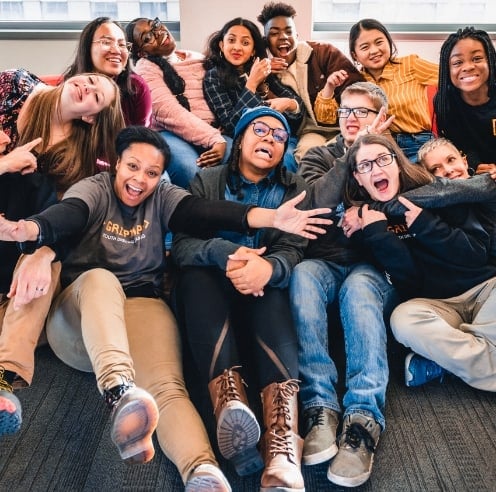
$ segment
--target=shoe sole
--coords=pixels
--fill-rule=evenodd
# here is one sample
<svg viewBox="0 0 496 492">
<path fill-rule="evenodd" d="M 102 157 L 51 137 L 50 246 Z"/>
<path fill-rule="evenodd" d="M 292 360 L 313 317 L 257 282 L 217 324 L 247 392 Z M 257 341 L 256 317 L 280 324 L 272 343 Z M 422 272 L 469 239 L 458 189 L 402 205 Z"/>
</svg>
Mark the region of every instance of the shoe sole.
<svg viewBox="0 0 496 492">
<path fill-rule="evenodd" d="M 354 477 L 345 477 L 333 474 L 331 471 L 330 466 L 327 472 L 327 477 L 329 481 L 337 485 L 345 487 L 357 487 L 363 484 L 370 478 L 373 462 L 373 457 L 372 457 L 369 470 L 366 472 L 361 474 Z"/>
<path fill-rule="evenodd" d="M 16 433 L 20 430 L 22 422 L 22 409 L 21 404 L 19 400 L 13 393 L 2 391 L 0 395 L 0 398 L 3 398 L 14 404 L 15 408 L 15 412 L 10 412 L 6 410 L 0 410 L 0 436 L 17 434 Z"/>
<path fill-rule="evenodd" d="M 415 354 L 412 352 L 405 357 L 405 386 L 410 387 L 414 387 L 417 385 L 411 384 L 414 380 L 414 376 L 409 370 L 410 361 Z"/>
<path fill-rule="evenodd" d="M 206 474 L 193 477 L 188 481 L 185 487 L 185 492 L 225 492 L 231 490 L 230 488 L 227 488 L 225 484 L 213 475 Z"/>
<path fill-rule="evenodd" d="M 247 475 L 259 470 L 263 467 L 263 462 L 256 448 L 256 446 L 260 438 L 260 428 L 255 416 L 251 410 L 245 405 L 234 406 L 229 402 L 220 413 L 217 425 L 217 440 L 220 452 L 224 458 L 232 461 L 238 474 L 242 476 Z"/>
<path fill-rule="evenodd" d="M 155 452 L 152 440 L 152 435 L 158 423 L 158 408 L 153 398 L 146 392 L 138 392 L 135 390 L 128 402 L 124 401 L 116 408 L 116 412 L 113 417 L 111 433 L 111 439 L 117 447 L 121 458 L 128 464 L 141 464 L 150 461 L 153 457 Z M 126 398 L 125 394 L 122 398 Z"/>
<path fill-rule="evenodd" d="M 331 446 L 320 452 L 302 456 L 302 463 L 307 466 L 310 466 L 323 463 L 331 459 L 338 453 L 338 447 L 334 442 Z"/>
</svg>

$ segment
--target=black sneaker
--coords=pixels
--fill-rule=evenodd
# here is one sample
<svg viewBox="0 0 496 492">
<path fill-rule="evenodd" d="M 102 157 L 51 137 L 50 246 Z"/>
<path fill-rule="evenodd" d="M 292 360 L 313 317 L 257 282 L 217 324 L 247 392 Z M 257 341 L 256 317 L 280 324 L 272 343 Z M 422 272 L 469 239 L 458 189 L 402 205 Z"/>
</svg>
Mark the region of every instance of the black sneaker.
<svg viewBox="0 0 496 492">
<path fill-rule="evenodd" d="M 418 354 L 411 352 L 405 357 L 405 385 L 408 387 L 413 387 L 420 386 L 428 382 L 438 379 L 442 382 L 447 371 L 437 364 L 436 362 L 429 360 Z"/>
<path fill-rule="evenodd" d="M 329 467 L 327 474 L 327 478 L 335 484 L 346 487 L 356 487 L 363 484 L 369 479 L 372 468 L 375 449 L 378 442 L 381 429 L 380 425 L 372 418 L 366 416 L 359 413 L 355 413 L 345 417 L 343 424 L 343 432 L 339 438 L 339 449 L 337 454 Z"/>
<path fill-rule="evenodd" d="M 5 372 L 4 368 L 0 366 L 0 437 L 4 435 L 11 435 L 17 433 L 20 429 L 22 421 L 22 408 L 19 399 L 14 395 L 12 386 L 5 378 Z"/>
<path fill-rule="evenodd" d="M 308 465 L 313 465 L 325 462 L 335 456 L 338 451 L 336 443 L 336 431 L 339 421 L 339 417 L 337 412 L 325 407 L 313 407 L 304 411 L 303 417 L 304 421 L 304 430 L 305 434 L 302 459 L 303 464 Z"/>
<path fill-rule="evenodd" d="M 131 384 L 125 384 L 104 391 L 105 400 L 112 410 L 111 423 L 111 439 L 117 447 L 121 457 L 127 464 L 141 464 L 150 461 L 153 457 L 155 452 L 152 440 L 152 435 L 157 426 L 159 414 L 155 400 L 148 392 Z"/>
</svg>

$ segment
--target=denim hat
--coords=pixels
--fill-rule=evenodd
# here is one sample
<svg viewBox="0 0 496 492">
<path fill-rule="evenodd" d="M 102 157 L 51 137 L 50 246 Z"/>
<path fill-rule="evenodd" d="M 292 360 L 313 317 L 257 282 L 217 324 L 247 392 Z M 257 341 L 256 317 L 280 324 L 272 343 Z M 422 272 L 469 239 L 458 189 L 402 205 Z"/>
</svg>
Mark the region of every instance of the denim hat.
<svg viewBox="0 0 496 492">
<path fill-rule="evenodd" d="M 237 123 L 234 131 L 233 140 L 235 140 L 246 128 L 252 121 L 259 117 L 266 116 L 271 116 L 276 118 L 282 123 L 283 127 L 288 133 L 288 141 L 285 142 L 285 149 L 286 151 L 289 141 L 289 137 L 291 134 L 291 130 L 287 121 L 284 115 L 278 111 L 271 108 L 267 106 L 257 106 L 257 107 L 245 109 Z"/>
</svg>

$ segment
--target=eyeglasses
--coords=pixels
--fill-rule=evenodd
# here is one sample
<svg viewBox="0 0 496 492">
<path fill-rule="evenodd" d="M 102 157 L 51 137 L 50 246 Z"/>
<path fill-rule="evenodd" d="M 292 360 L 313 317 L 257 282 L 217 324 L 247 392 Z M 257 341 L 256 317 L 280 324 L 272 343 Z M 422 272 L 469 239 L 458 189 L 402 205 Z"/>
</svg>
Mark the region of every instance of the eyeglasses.
<svg viewBox="0 0 496 492">
<path fill-rule="evenodd" d="M 339 118 L 348 118 L 352 111 L 356 118 L 364 118 L 368 116 L 369 112 L 376 114 L 380 113 L 379 112 L 375 110 L 367 108 L 362 107 L 359 107 L 355 108 L 338 108 L 337 112 Z"/>
<path fill-rule="evenodd" d="M 151 22 L 150 27 L 150 31 L 147 32 L 143 34 L 141 47 L 151 43 L 156 39 L 158 35 L 157 31 L 158 31 L 165 27 L 158 17 L 157 17 Z"/>
<path fill-rule="evenodd" d="M 123 53 L 127 53 L 131 51 L 132 47 L 132 43 L 128 42 L 121 41 L 117 41 L 110 38 L 103 37 L 97 40 L 93 41 L 93 43 L 99 43 L 102 50 L 110 50 L 112 46 L 117 46 L 118 50 Z"/>
<path fill-rule="evenodd" d="M 375 159 L 371 160 L 365 160 L 358 162 L 355 166 L 355 171 L 360 174 L 364 174 L 370 172 L 375 164 L 380 167 L 384 167 L 390 165 L 393 161 L 396 156 L 393 152 L 389 154 L 384 154 L 379 156 Z"/>
<path fill-rule="evenodd" d="M 256 136 L 261 137 L 266 137 L 271 131 L 275 141 L 278 143 L 284 143 L 288 140 L 289 136 L 287 131 L 282 128 L 272 128 L 265 123 L 261 121 L 257 121 L 251 123 L 253 127 L 253 131 Z"/>
</svg>

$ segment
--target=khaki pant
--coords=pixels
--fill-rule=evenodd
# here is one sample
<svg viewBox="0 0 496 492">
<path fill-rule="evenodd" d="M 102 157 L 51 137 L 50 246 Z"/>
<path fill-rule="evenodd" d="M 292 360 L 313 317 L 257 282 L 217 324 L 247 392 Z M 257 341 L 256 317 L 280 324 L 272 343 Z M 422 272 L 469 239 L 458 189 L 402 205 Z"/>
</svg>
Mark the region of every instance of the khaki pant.
<svg viewBox="0 0 496 492">
<path fill-rule="evenodd" d="M 394 310 L 391 319 L 391 328 L 397 340 L 417 353 L 437 363 L 443 368 L 459 377 L 473 387 L 489 391 L 496 391 L 496 278 L 492 278 L 458 296 L 446 299 L 434 299 L 416 298 L 401 304 Z"/>
<path fill-rule="evenodd" d="M 4 369 L 17 373 L 27 384 L 31 384 L 34 371 L 34 353 L 43 330 L 45 322 L 54 294 L 57 290 L 61 266 L 60 262 L 53 262 L 52 267 L 52 281 L 45 295 L 35 299 L 18 310 L 14 310 L 13 302 L 9 300 L 4 301 L 0 306 L 0 364 Z M 23 259 L 22 255 L 15 270 L 18 268 Z"/>
<path fill-rule="evenodd" d="M 301 160 L 309 149 L 313 147 L 326 145 L 328 141 L 336 136 L 340 128 L 330 127 L 328 131 L 327 130 L 302 133 L 298 138 L 298 142 L 296 148 L 294 152 L 294 156 L 298 164 L 299 164 Z"/>
<path fill-rule="evenodd" d="M 59 358 L 69 365 L 81 370 L 94 371 L 100 392 L 130 380 L 146 390 L 155 398 L 159 409 L 159 419 L 157 435 L 161 448 L 168 458 L 175 463 L 184 481 L 195 467 L 202 463 L 217 464 L 203 422 L 189 398 L 183 379 L 180 337 L 174 317 L 164 300 L 152 298 L 126 298 L 118 279 L 105 269 L 93 269 L 82 274 L 56 298 L 47 321 L 47 337 L 52 348 Z"/>
</svg>

